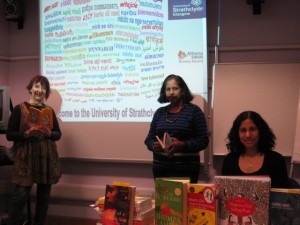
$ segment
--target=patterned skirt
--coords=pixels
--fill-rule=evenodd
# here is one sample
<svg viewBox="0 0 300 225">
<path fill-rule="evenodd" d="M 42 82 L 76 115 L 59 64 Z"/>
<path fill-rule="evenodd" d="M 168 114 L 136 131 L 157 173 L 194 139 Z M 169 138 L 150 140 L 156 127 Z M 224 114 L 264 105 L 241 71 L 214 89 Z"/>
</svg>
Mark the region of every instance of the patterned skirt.
<svg viewBox="0 0 300 225">
<path fill-rule="evenodd" d="M 30 186 L 35 183 L 40 184 L 54 184 L 58 182 L 61 176 L 61 166 L 57 150 L 57 147 L 55 142 L 51 140 L 47 139 L 41 140 L 27 140 L 21 143 L 15 143 L 13 147 L 14 162 L 13 169 L 13 173 L 12 182 L 19 185 L 24 186 Z"/>
</svg>

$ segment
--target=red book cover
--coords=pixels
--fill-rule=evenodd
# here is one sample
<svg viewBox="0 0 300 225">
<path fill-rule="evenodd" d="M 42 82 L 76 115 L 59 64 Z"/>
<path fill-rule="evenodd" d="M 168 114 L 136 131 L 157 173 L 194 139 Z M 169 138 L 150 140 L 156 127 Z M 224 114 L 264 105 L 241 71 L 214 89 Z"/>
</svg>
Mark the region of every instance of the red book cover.
<svg viewBox="0 0 300 225">
<path fill-rule="evenodd" d="M 135 201 L 135 197 L 136 187 L 132 186 L 106 185 L 105 196 L 104 208 L 103 215 L 102 219 L 103 225 L 132 225 L 133 221 Z"/>
</svg>

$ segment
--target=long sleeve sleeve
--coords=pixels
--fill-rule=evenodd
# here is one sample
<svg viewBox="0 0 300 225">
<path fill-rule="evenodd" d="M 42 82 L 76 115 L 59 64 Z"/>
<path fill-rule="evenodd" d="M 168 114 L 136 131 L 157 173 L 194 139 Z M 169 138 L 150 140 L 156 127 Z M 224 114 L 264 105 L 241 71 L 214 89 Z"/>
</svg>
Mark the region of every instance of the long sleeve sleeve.
<svg viewBox="0 0 300 225">
<path fill-rule="evenodd" d="M 6 137 L 8 141 L 13 141 L 15 142 L 24 141 L 26 138 L 24 134 L 25 130 L 20 129 L 20 126 L 22 114 L 21 106 L 17 105 L 12 111 L 9 119 L 8 126 L 6 133 Z M 60 139 L 62 134 L 59 125 L 57 118 L 54 111 L 53 112 L 53 128 L 51 131 L 51 135 L 47 138 L 56 141 Z"/>
<path fill-rule="evenodd" d="M 16 105 L 18 106 L 15 106 L 11 113 L 9 120 L 7 129 L 6 133 L 6 137 L 8 141 L 21 141 L 25 140 L 25 138 L 24 131 L 20 131 L 21 112 L 21 108 L 20 105 Z"/>
</svg>

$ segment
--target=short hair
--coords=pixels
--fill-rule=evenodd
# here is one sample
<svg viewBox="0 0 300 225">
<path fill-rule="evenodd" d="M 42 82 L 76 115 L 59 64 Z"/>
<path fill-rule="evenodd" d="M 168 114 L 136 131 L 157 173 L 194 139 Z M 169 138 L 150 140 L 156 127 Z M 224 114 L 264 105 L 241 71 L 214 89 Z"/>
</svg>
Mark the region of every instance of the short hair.
<svg viewBox="0 0 300 225">
<path fill-rule="evenodd" d="M 184 103 L 190 103 L 193 99 L 194 97 L 190 91 L 186 83 L 183 79 L 183 78 L 178 75 L 172 74 L 171 74 L 167 76 L 163 82 L 160 92 L 160 95 L 157 101 L 160 103 L 166 103 L 170 101 L 167 99 L 165 91 L 166 87 L 166 83 L 170 80 L 174 79 L 177 83 L 180 88 L 182 89 L 183 93 L 182 99 Z"/>
<path fill-rule="evenodd" d="M 228 134 L 228 142 L 226 146 L 230 152 L 234 152 L 236 153 L 243 154 L 245 151 L 245 147 L 240 140 L 239 135 L 239 130 L 242 122 L 247 119 L 251 119 L 256 126 L 257 126 L 259 133 L 259 139 L 257 147 L 257 151 L 262 152 L 272 151 L 276 144 L 275 143 L 276 137 L 272 130 L 267 123 L 257 112 L 251 111 L 244 111 L 238 115 L 234 121 L 232 126 Z"/>
<path fill-rule="evenodd" d="M 41 75 L 37 75 L 33 77 L 30 81 L 26 87 L 26 88 L 29 92 L 30 94 L 30 89 L 32 88 L 34 84 L 40 82 L 42 86 L 44 86 L 46 90 L 45 98 L 48 99 L 49 96 L 51 91 L 50 89 L 50 85 L 49 81 L 46 76 Z"/>
</svg>

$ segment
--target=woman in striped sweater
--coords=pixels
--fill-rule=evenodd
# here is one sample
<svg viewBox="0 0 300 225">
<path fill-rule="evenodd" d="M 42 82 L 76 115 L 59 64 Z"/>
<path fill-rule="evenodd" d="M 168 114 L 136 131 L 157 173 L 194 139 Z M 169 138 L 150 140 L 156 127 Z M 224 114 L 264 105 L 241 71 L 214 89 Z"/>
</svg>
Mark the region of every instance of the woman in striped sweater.
<svg viewBox="0 0 300 225">
<path fill-rule="evenodd" d="M 155 113 L 150 126 L 149 132 L 144 142 L 149 150 L 153 152 L 153 173 L 154 179 L 160 177 L 189 177 L 192 183 L 197 183 L 200 170 L 200 157 L 199 152 L 207 147 L 209 142 L 206 119 L 204 114 L 200 107 L 192 103 L 193 96 L 184 80 L 178 75 L 170 74 L 164 81 L 162 85 L 158 102 L 163 103 L 169 103 L 168 105 L 160 107 Z M 171 138 L 170 144 L 165 149 L 161 146 L 156 137 L 156 136 L 162 139 L 165 132 L 169 134 Z"/>
</svg>

